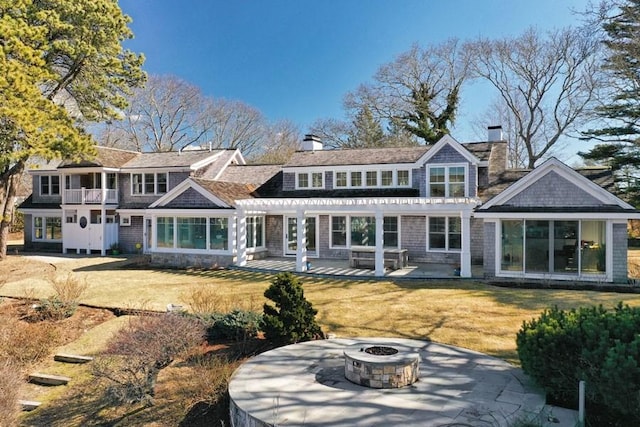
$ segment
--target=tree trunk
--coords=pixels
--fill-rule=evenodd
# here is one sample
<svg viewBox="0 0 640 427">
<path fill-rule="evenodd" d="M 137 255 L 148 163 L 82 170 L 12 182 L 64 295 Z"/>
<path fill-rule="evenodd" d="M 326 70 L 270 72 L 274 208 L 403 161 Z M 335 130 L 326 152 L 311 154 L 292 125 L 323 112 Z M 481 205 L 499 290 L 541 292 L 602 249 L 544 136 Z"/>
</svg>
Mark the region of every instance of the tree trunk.
<svg viewBox="0 0 640 427">
<path fill-rule="evenodd" d="M 19 180 L 20 180 L 25 167 L 25 162 L 21 160 L 0 176 L 0 203 L 3 203 L 0 207 L 0 261 L 6 259 L 9 230 L 15 206 L 15 198 Z"/>
</svg>

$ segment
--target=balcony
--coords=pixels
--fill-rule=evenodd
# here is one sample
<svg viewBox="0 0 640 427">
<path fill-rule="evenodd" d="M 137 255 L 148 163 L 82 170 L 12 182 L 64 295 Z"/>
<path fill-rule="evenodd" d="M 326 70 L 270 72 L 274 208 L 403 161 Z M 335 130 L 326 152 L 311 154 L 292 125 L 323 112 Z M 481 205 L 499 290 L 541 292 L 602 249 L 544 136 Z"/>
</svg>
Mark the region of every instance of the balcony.
<svg viewBox="0 0 640 427">
<path fill-rule="evenodd" d="M 73 189 L 65 190 L 63 202 L 65 204 L 118 204 L 118 190 L 114 189 L 89 189 L 83 188 L 81 189 Z"/>
</svg>

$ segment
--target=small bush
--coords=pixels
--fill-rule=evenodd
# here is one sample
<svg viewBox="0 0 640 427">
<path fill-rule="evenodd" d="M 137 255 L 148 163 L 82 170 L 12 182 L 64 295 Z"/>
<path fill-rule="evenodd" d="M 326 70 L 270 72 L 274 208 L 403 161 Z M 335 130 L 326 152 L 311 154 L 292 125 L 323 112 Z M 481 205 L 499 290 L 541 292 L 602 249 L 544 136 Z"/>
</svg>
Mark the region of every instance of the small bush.
<svg viewBox="0 0 640 427">
<path fill-rule="evenodd" d="M 56 326 L 48 323 L 42 324 L 25 323 L 9 317 L 0 317 L 0 348 L 0 360 L 11 360 L 20 366 L 26 366 L 37 362 L 48 356 L 53 346 L 55 346 L 60 334 Z"/>
<path fill-rule="evenodd" d="M 52 279 L 52 285 L 55 292 L 55 296 L 64 303 L 69 304 L 77 304 L 88 289 L 88 285 L 84 279 L 82 281 L 72 274 L 71 273 L 63 279 L 58 278 Z"/>
<path fill-rule="evenodd" d="M 312 304 L 305 299 L 302 285 L 298 278 L 289 272 L 277 274 L 270 287 L 265 292 L 264 296 L 275 303 L 275 307 L 264 303 L 264 330 L 266 338 L 279 344 L 293 343 L 322 338 L 324 334 L 314 318 L 318 311 L 312 308 Z"/>
<path fill-rule="evenodd" d="M 207 337 L 209 340 L 218 339 L 228 339 L 238 342 L 257 337 L 258 333 L 263 329 L 263 317 L 261 313 L 250 311 L 235 309 L 229 313 L 223 314 L 214 313 L 208 316 L 207 327 Z"/>
<path fill-rule="evenodd" d="M 226 311 L 229 304 L 229 298 L 226 296 L 220 295 L 217 289 L 213 286 L 200 286 L 189 290 L 181 295 L 181 300 L 190 306 L 192 313 L 199 314 L 216 313 Z"/>
<path fill-rule="evenodd" d="M 108 382 L 107 391 L 114 404 L 134 403 L 141 402 L 148 406 L 152 405 L 158 373 L 176 358 L 202 343 L 204 339 L 204 329 L 201 322 L 175 314 L 168 313 L 162 315 L 137 317 L 132 320 L 127 327 L 123 328 L 108 342 L 106 350 L 94 361 L 92 374 Z"/>
<path fill-rule="evenodd" d="M 566 311 L 555 308 L 545 310 L 539 318 L 523 324 L 516 338 L 517 348 L 523 369 L 557 401 L 577 405 L 579 380 L 586 380 L 587 400 L 594 404 L 605 405 L 608 410 L 622 418 L 640 421 L 640 332 L 640 309 L 620 304 L 612 311 L 607 311 L 602 306 L 574 309 Z"/>
<path fill-rule="evenodd" d="M 38 320 L 49 320 L 58 321 L 72 316 L 77 309 L 77 303 L 70 303 L 62 301 L 56 295 L 45 299 L 41 299 L 39 304 L 35 308 Z"/>
</svg>

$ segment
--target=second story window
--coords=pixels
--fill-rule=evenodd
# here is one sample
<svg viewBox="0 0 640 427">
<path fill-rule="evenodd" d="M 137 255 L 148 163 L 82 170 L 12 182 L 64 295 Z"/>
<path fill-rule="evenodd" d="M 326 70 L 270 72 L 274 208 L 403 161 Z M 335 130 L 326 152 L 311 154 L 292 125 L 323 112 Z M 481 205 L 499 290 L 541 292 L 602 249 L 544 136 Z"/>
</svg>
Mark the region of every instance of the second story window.
<svg viewBox="0 0 640 427">
<path fill-rule="evenodd" d="M 40 178 L 40 195 L 60 195 L 60 177 L 56 175 L 41 175 Z"/>
<path fill-rule="evenodd" d="M 362 172 L 356 171 L 352 172 L 351 173 L 351 187 L 361 187 L 362 185 Z"/>
<path fill-rule="evenodd" d="M 167 191 L 167 179 L 168 181 L 167 173 L 135 173 L 131 175 L 131 193 L 134 195 L 154 195 L 165 194 Z"/>
<path fill-rule="evenodd" d="M 400 186 L 408 186 L 410 185 L 409 180 L 409 170 L 398 170 L 397 173 L 397 185 Z"/>
<path fill-rule="evenodd" d="M 381 171 L 381 185 L 384 187 L 388 187 L 393 185 L 393 171 Z"/>
<path fill-rule="evenodd" d="M 347 172 L 341 171 L 335 173 L 335 186 L 343 188 L 343 187 L 347 187 Z"/>
<path fill-rule="evenodd" d="M 429 167 L 429 197 L 465 197 L 465 170 L 464 166 L 438 166 L 438 167 Z"/>
<path fill-rule="evenodd" d="M 377 187 L 378 185 L 377 175 L 377 171 L 367 171 L 366 174 L 366 186 L 369 187 Z"/>
<path fill-rule="evenodd" d="M 314 172 L 310 173 L 297 173 L 297 189 L 311 188 L 318 189 L 323 188 L 323 172 Z"/>
</svg>

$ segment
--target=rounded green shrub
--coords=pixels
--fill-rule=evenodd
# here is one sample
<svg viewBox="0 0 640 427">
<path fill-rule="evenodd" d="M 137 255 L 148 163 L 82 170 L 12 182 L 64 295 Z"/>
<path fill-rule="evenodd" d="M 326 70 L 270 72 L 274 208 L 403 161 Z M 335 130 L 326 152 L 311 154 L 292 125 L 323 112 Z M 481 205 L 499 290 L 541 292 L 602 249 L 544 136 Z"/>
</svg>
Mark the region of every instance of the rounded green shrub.
<svg viewBox="0 0 640 427">
<path fill-rule="evenodd" d="M 539 318 L 524 322 L 516 337 L 517 349 L 523 370 L 548 392 L 552 399 L 577 406 L 579 381 L 586 381 L 587 401 L 625 419 L 640 420 L 640 309 L 619 303 L 614 310 L 605 310 L 602 306 L 573 309 L 566 311 L 555 307 L 544 311 Z"/>
</svg>

